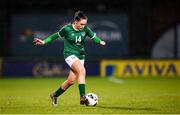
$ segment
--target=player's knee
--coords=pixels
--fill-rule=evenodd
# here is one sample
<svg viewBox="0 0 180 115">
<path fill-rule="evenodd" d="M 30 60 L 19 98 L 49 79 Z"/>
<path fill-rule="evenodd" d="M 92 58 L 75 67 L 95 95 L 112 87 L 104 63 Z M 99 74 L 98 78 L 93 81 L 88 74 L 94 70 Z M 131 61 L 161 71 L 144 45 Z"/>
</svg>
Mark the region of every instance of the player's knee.
<svg viewBox="0 0 180 115">
<path fill-rule="evenodd" d="M 74 84 L 74 81 L 72 80 L 68 80 L 68 85 L 70 86 Z"/>
<path fill-rule="evenodd" d="M 83 66 L 81 69 L 80 67 L 78 74 L 84 76 L 85 76 L 86 72 L 85 68 Z"/>
<path fill-rule="evenodd" d="M 81 71 L 84 76 L 85 76 L 86 72 L 85 68 L 81 68 L 83 69 Z"/>
</svg>

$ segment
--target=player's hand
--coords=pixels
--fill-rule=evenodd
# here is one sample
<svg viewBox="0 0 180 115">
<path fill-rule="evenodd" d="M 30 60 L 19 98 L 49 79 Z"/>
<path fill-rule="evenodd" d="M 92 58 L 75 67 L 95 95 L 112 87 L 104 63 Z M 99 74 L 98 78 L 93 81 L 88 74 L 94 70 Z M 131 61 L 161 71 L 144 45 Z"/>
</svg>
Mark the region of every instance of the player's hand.
<svg viewBox="0 0 180 115">
<path fill-rule="evenodd" d="M 34 38 L 33 43 L 34 41 L 35 45 L 44 45 L 45 44 L 44 41 L 38 38 Z"/>
<path fill-rule="evenodd" d="M 106 42 L 105 41 L 101 41 L 100 44 L 104 46 L 106 45 Z"/>
</svg>

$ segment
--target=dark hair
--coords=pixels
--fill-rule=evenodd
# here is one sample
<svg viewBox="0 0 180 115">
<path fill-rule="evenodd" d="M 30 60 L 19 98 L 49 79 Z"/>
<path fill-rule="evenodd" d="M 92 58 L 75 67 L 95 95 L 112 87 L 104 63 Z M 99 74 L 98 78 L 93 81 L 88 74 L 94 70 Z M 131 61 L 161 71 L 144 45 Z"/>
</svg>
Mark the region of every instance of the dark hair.
<svg viewBox="0 0 180 115">
<path fill-rule="evenodd" d="M 74 16 L 74 21 L 79 21 L 81 19 L 88 19 L 86 15 L 81 11 L 77 11 Z"/>
</svg>

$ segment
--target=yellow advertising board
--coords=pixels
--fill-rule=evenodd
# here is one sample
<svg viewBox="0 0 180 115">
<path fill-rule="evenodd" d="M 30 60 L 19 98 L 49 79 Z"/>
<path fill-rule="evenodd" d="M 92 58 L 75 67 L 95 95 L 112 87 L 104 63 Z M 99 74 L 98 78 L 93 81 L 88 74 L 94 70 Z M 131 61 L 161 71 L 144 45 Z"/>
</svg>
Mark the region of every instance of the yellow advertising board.
<svg viewBox="0 0 180 115">
<path fill-rule="evenodd" d="M 180 76 L 180 60 L 102 60 L 101 63 L 100 67 L 101 69 L 101 76 L 110 76 L 123 77 L 130 76 L 134 77 L 141 76 L 165 76 L 163 77 L 170 76 Z"/>
</svg>

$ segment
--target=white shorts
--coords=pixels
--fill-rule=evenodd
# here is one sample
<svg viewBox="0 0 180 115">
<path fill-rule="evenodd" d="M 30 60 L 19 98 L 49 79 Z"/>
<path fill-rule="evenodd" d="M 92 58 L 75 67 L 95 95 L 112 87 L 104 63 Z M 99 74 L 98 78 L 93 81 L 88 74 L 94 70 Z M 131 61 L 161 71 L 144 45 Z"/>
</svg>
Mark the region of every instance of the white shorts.
<svg viewBox="0 0 180 115">
<path fill-rule="evenodd" d="M 73 63 L 77 60 L 79 60 L 79 58 L 74 55 L 69 55 L 71 56 L 68 56 L 65 60 L 67 64 L 71 67 Z M 84 65 L 84 60 L 80 60 L 81 64 Z"/>
</svg>

